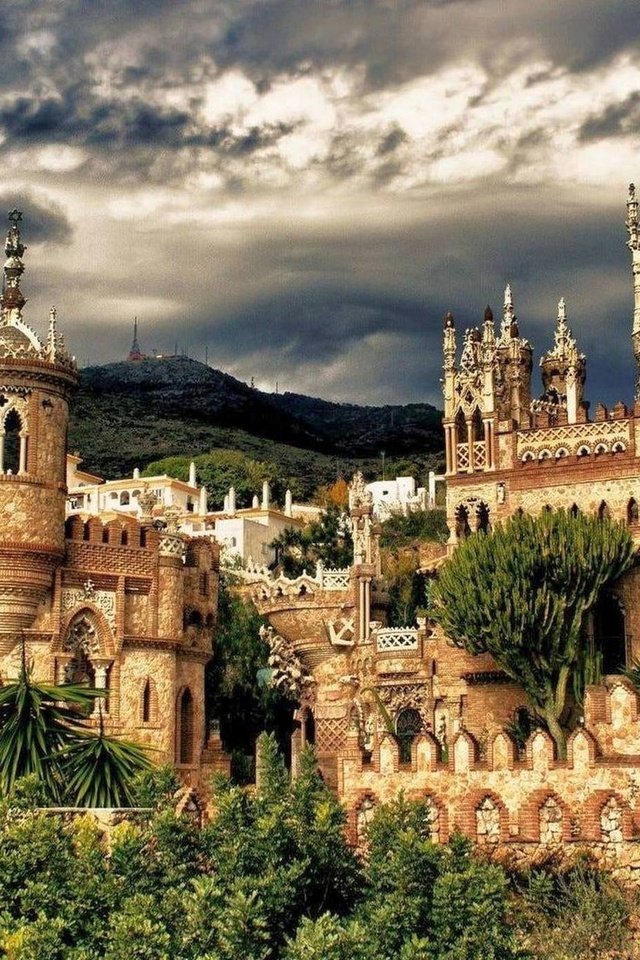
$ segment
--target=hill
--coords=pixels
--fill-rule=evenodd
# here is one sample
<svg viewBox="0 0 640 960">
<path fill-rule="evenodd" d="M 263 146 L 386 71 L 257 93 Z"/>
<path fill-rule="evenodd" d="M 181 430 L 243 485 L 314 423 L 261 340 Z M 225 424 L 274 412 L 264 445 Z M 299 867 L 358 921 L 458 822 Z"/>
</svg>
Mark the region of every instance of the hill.
<svg viewBox="0 0 640 960">
<path fill-rule="evenodd" d="M 306 495 L 320 484 L 360 467 L 369 477 L 379 473 L 381 450 L 386 453 L 389 475 L 397 467 L 421 472 L 442 462 L 441 414 L 429 404 L 377 407 L 335 403 L 292 393 L 266 394 L 222 372 L 189 358 L 174 357 L 83 368 L 80 387 L 72 405 L 69 447 L 83 455 L 85 469 L 111 478 L 130 474 L 133 468 L 168 456 L 195 455 L 219 447 L 237 448 L 256 458 L 275 461 L 285 476 L 298 477 Z"/>
</svg>

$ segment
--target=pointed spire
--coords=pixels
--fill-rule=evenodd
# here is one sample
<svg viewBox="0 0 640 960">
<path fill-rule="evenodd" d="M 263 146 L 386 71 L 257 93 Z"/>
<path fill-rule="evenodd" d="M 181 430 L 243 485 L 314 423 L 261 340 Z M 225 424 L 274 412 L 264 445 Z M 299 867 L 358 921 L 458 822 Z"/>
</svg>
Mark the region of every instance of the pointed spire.
<svg viewBox="0 0 640 960">
<path fill-rule="evenodd" d="M 1 300 L 2 312 L 2 322 L 7 323 L 12 319 L 18 321 L 21 317 L 21 311 L 26 301 L 20 289 L 20 279 L 25 269 L 22 257 L 27 247 L 22 243 L 18 224 L 22 219 L 22 212 L 16 209 L 9 212 L 8 217 L 10 223 L 5 243 L 5 250 L 6 260 L 4 266 L 3 291 Z"/>
<path fill-rule="evenodd" d="M 501 325 L 500 342 L 505 343 L 510 339 L 518 336 L 517 319 L 515 315 L 511 285 L 507 284 L 504 295 L 503 319 Z"/>
<path fill-rule="evenodd" d="M 57 346 L 57 314 L 55 306 L 52 306 L 50 310 L 49 319 L 48 333 L 46 345 L 46 350 L 48 358 L 51 362 L 55 362 Z"/>
<path fill-rule="evenodd" d="M 640 249 L 639 223 L 638 220 L 638 201 L 636 197 L 635 185 L 632 182 L 629 186 L 629 190 L 627 202 L 627 215 L 626 226 L 628 231 L 629 237 L 627 244 L 631 250 L 636 250 Z"/>
<path fill-rule="evenodd" d="M 445 372 L 452 372 L 455 368 L 456 346 L 456 339 L 454 319 L 452 312 L 448 311 L 445 315 L 444 320 L 443 354 L 444 354 L 444 368 Z"/>
</svg>

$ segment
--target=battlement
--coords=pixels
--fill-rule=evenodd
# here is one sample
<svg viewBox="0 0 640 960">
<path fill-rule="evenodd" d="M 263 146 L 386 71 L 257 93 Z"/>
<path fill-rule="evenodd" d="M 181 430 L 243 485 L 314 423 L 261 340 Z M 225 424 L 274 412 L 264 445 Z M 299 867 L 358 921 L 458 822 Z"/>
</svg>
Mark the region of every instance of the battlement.
<svg viewBox="0 0 640 960">
<path fill-rule="evenodd" d="M 105 522 L 99 517 L 91 517 L 85 520 L 81 515 L 75 515 L 68 518 L 65 524 L 65 539 L 75 542 L 87 542 L 113 546 L 124 546 L 136 549 L 144 549 L 150 552 L 155 552 L 159 547 L 161 536 L 156 530 L 143 526 L 133 517 L 124 517 L 110 520 Z"/>
<path fill-rule="evenodd" d="M 446 843 L 454 829 L 462 832 L 479 845 L 527 847 L 570 843 L 589 847 L 600 858 L 624 870 L 640 869 L 640 753 L 606 756 L 593 731 L 581 726 L 570 736 L 566 761 L 557 760 L 554 742 L 544 730 L 534 731 L 522 752 L 507 732 L 502 730 L 483 746 L 465 729 L 459 732 L 447 750 L 431 733 L 422 733 L 412 741 L 410 762 L 401 763 L 398 741 L 386 731 L 376 742 L 370 755 L 360 747 L 357 731 L 350 731 L 343 749 L 338 754 L 338 789 L 347 807 L 350 835 L 356 844 L 364 841 L 366 827 L 377 804 L 391 801 L 401 790 L 407 798 L 422 799 L 427 805 L 433 841 Z M 611 723 L 614 728 L 633 705 L 632 690 L 620 684 L 590 704 L 593 710 L 606 712 L 607 701 L 613 708 Z"/>
</svg>

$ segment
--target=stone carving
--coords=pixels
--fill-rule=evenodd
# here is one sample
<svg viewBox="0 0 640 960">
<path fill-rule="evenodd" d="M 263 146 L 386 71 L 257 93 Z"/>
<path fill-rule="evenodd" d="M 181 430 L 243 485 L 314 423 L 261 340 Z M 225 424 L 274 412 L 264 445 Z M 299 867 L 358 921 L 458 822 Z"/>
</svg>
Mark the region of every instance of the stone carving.
<svg viewBox="0 0 640 960">
<path fill-rule="evenodd" d="M 147 484 L 145 484 L 142 492 L 138 498 L 138 502 L 140 509 L 141 518 L 151 518 L 153 513 L 153 509 L 156 505 L 158 501 L 157 495 L 150 490 Z"/>
<path fill-rule="evenodd" d="M 373 503 L 373 494 L 367 490 L 363 474 L 358 470 L 353 477 L 349 489 L 349 507 L 351 511 L 362 507 L 372 507 Z"/>
<path fill-rule="evenodd" d="M 412 709 L 417 711 L 421 716 L 425 729 L 430 728 L 429 715 L 428 690 L 426 683 L 408 683 L 383 686 L 378 687 L 377 693 L 388 712 L 394 717 L 403 710 Z"/>
<path fill-rule="evenodd" d="M 262 625 L 259 634 L 262 640 L 268 644 L 270 651 L 268 662 L 272 672 L 269 684 L 279 689 L 288 696 L 300 702 L 308 702 L 313 699 L 315 680 L 304 666 L 296 654 L 292 644 L 274 631 L 273 627 Z"/>
<path fill-rule="evenodd" d="M 245 567 L 234 568 L 233 573 L 242 580 L 256 586 L 252 597 L 257 601 L 282 597 L 311 596 L 318 591 L 336 591 L 347 592 L 350 584 L 350 569 L 326 569 L 318 562 L 315 578 L 305 571 L 297 578 L 289 578 L 281 574 L 275 578 L 266 566 L 257 564 L 249 557 Z"/>
<path fill-rule="evenodd" d="M 346 617 L 327 622 L 331 644 L 334 646 L 353 646 L 355 626 L 353 617 L 348 618 Z"/>
<path fill-rule="evenodd" d="M 500 839 L 500 811 L 495 802 L 491 797 L 486 797 L 476 809 L 476 822 L 477 842 L 484 845 L 493 844 L 497 844 Z"/>
<path fill-rule="evenodd" d="M 376 631 L 376 647 L 378 651 L 416 651 L 418 648 L 418 631 L 414 628 L 383 628 Z"/>
<path fill-rule="evenodd" d="M 106 590 L 96 590 L 92 581 L 88 579 L 82 587 L 74 589 L 66 588 L 62 590 L 62 610 L 63 614 L 83 605 L 83 601 L 89 601 L 101 610 L 113 632 L 116 627 L 116 603 L 115 592 Z"/>
</svg>

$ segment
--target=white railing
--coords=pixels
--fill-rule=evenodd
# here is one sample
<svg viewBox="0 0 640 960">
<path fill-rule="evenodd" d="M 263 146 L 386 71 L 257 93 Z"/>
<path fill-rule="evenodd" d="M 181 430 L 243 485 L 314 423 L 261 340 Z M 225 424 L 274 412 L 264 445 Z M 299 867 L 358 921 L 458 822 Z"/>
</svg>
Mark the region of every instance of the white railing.
<svg viewBox="0 0 640 960">
<path fill-rule="evenodd" d="M 415 628 L 383 628 L 376 631 L 376 647 L 378 651 L 410 651 L 418 649 L 418 630 Z"/>
<path fill-rule="evenodd" d="M 320 580 L 321 588 L 329 590 L 345 590 L 349 588 L 350 574 L 350 568 L 338 569 L 323 569 L 319 565 L 317 575 Z"/>
<path fill-rule="evenodd" d="M 305 571 L 299 576 L 295 578 L 289 578 L 281 574 L 275 578 L 266 566 L 256 564 L 250 557 L 244 568 L 234 569 L 232 573 L 249 583 L 260 587 L 265 593 L 264 597 L 285 596 L 289 597 L 298 595 L 313 594 L 319 590 L 336 591 L 344 592 L 348 590 L 350 585 L 350 569 L 325 569 L 319 562 L 315 576 L 310 575 Z"/>
</svg>

